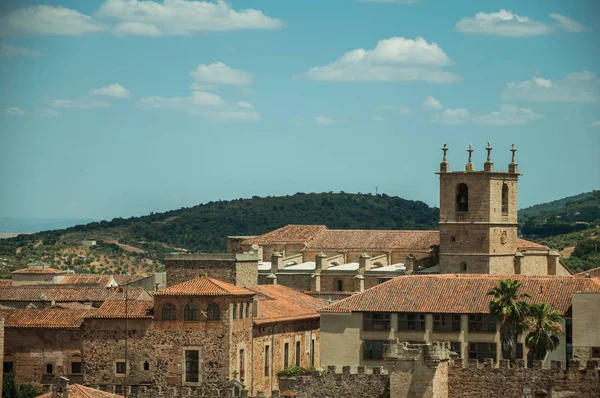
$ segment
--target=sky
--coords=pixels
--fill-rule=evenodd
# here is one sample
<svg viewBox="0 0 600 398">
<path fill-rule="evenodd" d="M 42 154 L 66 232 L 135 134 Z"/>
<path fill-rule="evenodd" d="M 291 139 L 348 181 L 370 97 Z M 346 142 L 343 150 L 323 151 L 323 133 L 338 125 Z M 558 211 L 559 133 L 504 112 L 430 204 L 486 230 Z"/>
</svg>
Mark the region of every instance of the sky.
<svg viewBox="0 0 600 398">
<path fill-rule="evenodd" d="M 473 144 L 476 168 L 482 169 L 489 140 L 496 170 L 507 169 L 511 144 L 515 143 L 520 171 L 519 208 L 600 188 L 600 2 L 589 0 L 492 1 L 403 0 L 263 0 L 205 1 L 179 0 L 3 0 L 0 7 L 0 217 L 81 218 L 107 219 L 135 216 L 196 205 L 210 201 L 311 192 L 378 192 L 439 205 L 439 166 L 442 144 L 447 143 L 451 169 L 464 170 L 469 142 Z"/>
</svg>

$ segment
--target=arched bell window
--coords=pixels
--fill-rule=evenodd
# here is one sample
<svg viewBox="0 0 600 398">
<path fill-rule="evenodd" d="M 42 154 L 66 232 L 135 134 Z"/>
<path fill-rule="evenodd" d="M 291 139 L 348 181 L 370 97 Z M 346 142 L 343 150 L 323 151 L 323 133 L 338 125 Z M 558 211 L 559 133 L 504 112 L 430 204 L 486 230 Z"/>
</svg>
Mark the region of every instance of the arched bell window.
<svg viewBox="0 0 600 398">
<path fill-rule="evenodd" d="M 502 189 L 502 214 L 504 215 L 508 215 L 509 209 L 509 190 L 508 185 L 504 182 Z"/>
<path fill-rule="evenodd" d="M 468 191 L 468 186 L 462 182 L 461 184 L 457 185 L 456 192 L 456 211 L 465 212 L 469 211 L 468 200 L 469 202 Z"/>
</svg>

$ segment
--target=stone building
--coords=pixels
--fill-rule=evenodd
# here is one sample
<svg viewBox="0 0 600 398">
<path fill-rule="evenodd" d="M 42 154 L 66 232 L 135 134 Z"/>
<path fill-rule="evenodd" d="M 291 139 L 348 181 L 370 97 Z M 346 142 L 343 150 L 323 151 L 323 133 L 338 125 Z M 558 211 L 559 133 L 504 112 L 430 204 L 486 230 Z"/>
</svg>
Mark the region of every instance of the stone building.
<svg viewBox="0 0 600 398">
<path fill-rule="evenodd" d="M 572 347 L 573 358 L 583 361 L 590 359 L 600 359 L 600 317 L 594 316 L 600 313 L 600 292 L 577 292 L 573 295 L 572 310 L 572 330 L 568 330 L 572 335 Z"/>
<path fill-rule="evenodd" d="M 172 254 L 166 256 L 164 262 L 166 270 L 167 285 L 172 286 L 178 284 L 197 278 L 201 273 L 205 273 L 210 277 L 239 286 L 255 286 L 258 282 L 258 256 L 254 253 L 216 253 L 212 254 L 198 253 L 189 254 L 185 253 L 183 254 Z"/>
<path fill-rule="evenodd" d="M 382 346 L 393 340 L 417 342 L 448 341 L 460 358 L 484 360 L 489 357 L 495 361 L 501 359 L 499 325 L 489 313 L 489 297 L 486 293 L 501 280 L 510 277 L 522 283 L 521 292 L 531 294 L 531 302 L 545 302 L 563 315 L 567 331 L 581 321 L 584 329 L 578 327 L 578 331 L 587 336 L 589 340 L 581 339 L 583 345 L 589 345 L 597 330 L 590 320 L 588 303 L 594 301 L 600 290 L 600 280 L 559 276 L 445 274 L 440 275 L 415 275 L 400 277 L 321 309 L 321 365 L 386 365 L 382 361 Z M 559 348 L 548 355 L 546 361 L 570 359 L 573 346 L 577 340 L 567 332 L 560 340 Z M 518 341 L 518 357 L 525 358 L 527 352 L 522 335 Z M 578 295 L 585 299 L 580 312 L 577 299 Z M 576 322 L 573 318 L 576 314 L 580 317 Z M 573 316 L 570 315 L 573 302 Z"/>
<path fill-rule="evenodd" d="M 25 268 L 17 270 L 11 272 L 12 278 L 12 286 L 36 285 L 41 284 L 50 284 L 57 283 L 57 277 L 64 275 L 68 272 L 56 269 L 49 266 L 44 262 L 40 261 L 36 261 L 31 263 Z"/>
</svg>

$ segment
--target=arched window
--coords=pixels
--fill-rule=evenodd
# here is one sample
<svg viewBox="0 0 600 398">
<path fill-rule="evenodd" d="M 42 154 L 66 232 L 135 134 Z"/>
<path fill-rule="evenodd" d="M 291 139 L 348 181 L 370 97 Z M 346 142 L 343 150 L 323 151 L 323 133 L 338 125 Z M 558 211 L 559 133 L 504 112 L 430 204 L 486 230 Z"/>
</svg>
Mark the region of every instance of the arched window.
<svg viewBox="0 0 600 398">
<path fill-rule="evenodd" d="M 162 320 L 176 320 L 176 309 L 175 305 L 171 303 L 168 303 L 163 305 L 162 310 Z"/>
<path fill-rule="evenodd" d="M 233 316 L 233 320 L 236 320 L 237 316 L 237 305 L 235 302 L 233 305 L 233 313 L 232 311 Z"/>
<path fill-rule="evenodd" d="M 46 367 L 46 373 L 49 374 L 53 374 L 53 365 L 51 364 L 47 364 Z"/>
<path fill-rule="evenodd" d="M 243 307 L 244 307 L 243 303 L 240 303 L 239 314 L 239 319 L 243 319 L 244 318 L 243 314 L 244 315 Z"/>
<path fill-rule="evenodd" d="M 218 304 L 214 303 L 209 303 L 208 306 L 207 310 L 208 320 L 220 320 L 220 312 Z"/>
<path fill-rule="evenodd" d="M 251 303 L 247 303 L 246 306 L 246 318 L 249 318 L 250 316 L 250 307 Z"/>
<path fill-rule="evenodd" d="M 508 185 L 504 182 L 502 189 L 502 214 L 504 215 L 508 215 L 509 205 L 509 190 Z"/>
<path fill-rule="evenodd" d="M 467 212 L 468 210 L 468 188 L 466 184 L 462 183 L 458 185 L 457 184 L 456 193 L 456 211 Z"/>
<path fill-rule="evenodd" d="M 143 364 L 143 369 L 144 371 L 148 371 L 150 370 L 150 366 L 148 361 L 145 361 Z"/>
<path fill-rule="evenodd" d="M 337 291 L 343 291 L 343 281 L 339 279 L 336 282 Z"/>
<path fill-rule="evenodd" d="M 199 310 L 198 306 L 194 303 L 188 303 L 184 308 L 184 321 L 198 321 L 199 319 Z"/>
</svg>

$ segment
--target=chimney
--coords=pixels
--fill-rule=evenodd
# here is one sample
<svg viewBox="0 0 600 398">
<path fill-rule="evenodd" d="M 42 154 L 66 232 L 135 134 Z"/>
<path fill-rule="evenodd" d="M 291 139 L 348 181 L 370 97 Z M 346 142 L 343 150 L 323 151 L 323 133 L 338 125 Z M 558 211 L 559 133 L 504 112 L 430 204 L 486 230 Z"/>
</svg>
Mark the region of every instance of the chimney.
<svg viewBox="0 0 600 398">
<path fill-rule="evenodd" d="M 408 275 L 412 274 L 414 270 L 415 264 L 415 258 L 412 254 L 408 254 L 407 256 L 404 264 L 405 268 L 405 274 Z"/>
<path fill-rule="evenodd" d="M 548 253 L 548 275 L 556 275 L 557 270 L 559 266 L 559 255 L 556 251 L 552 250 L 551 249 Z"/>
<path fill-rule="evenodd" d="M 275 273 L 279 270 L 283 268 L 283 264 L 282 259 L 283 261 L 283 255 L 277 251 L 274 251 L 271 257 L 271 273 Z"/>
<path fill-rule="evenodd" d="M 199 273 L 199 277 L 202 278 L 207 278 L 208 276 L 208 275 L 206 271 L 202 271 Z"/>
<path fill-rule="evenodd" d="M 521 274 L 522 270 L 522 261 L 524 256 L 521 252 L 517 252 L 515 255 L 514 264 L 515 268 L 514 273 L 517 274 Z"/>
<path fill-rule="evenodd" d="M 327 257 L 323 252 L 319 252 L 316 256 L 315 261 L 315 271 L 318 275 L 319 274 L 323 271 L 322 270 L 327 268 L 327 266 L 326 264 L 324 268 L 323 265 L 323 260 Z"/>
<path fill-rule="evenodd" d="M 275 285 L 277 285 L 277 275 L 273 273 L 272 273 L 268 275 L 267 278 L 270 282 L 270 284 Z"/>
<path fill-rule="evenodd" d="M 371 265 L 368 260 L 370 257 L 368 254 L 364 253 L 360 255 L 359 260 L 359 274 L 364 275 L 365 271 L 370 269 L 370 265 Z"/>
<path fill-rule="evenodd" d="M 354 284 L 354 291 L 357 292 L 364 292 L 364 276 L 360 274 L 358 274 L 353 278 Z"/>
</svg>

